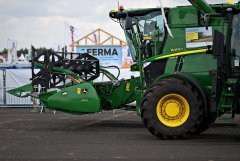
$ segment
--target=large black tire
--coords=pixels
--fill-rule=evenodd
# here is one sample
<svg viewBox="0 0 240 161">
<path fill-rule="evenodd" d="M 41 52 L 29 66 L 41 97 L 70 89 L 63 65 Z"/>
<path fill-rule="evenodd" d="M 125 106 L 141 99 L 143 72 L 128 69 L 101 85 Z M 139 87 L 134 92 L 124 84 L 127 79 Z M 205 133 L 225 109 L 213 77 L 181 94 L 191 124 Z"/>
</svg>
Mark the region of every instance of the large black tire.
<svg viewBox="0 0 240 161">
<path fill-rule="evenodd" d="M 199 134 L 204 132 L 210 128 L 214 123 L 216 119 L 216 117 L 208 117 L 204 118 L 200 124 L 199 128 L 198 129 L 194 134 Z"/>
<path fill-rule="evenodd" d="M 182 80 L 175 78 L 167 78 L 169 79 L 164 79 L 157 83 L 151 86 L 146 92 L 143 97 L 143 100 L 141 106 L 141 115 L 143 122 L 145 126 L 150 132 L 152 134 L 162 139 L 181 139 L 189 137 L 192 134 L 196 133 L 199 129 L 204 117 L 204 105 L 202 98 L 199 93 L 197 89 L 193 88 L 190 84 Z M 183 110 L 177 110 L 180 114 L 173 111 L 173 115 L 169 111 L 173 106 L 174 108 L 176 104 L 178 108 Z M 171 123 L 171 119 L 175 120 L 177 124 Z M 181 120 L 182 116 L 185 117 L 185 121 Z M 165 114 L 167 119 L 161 119 L 165 117 Z M 173 104 L 172 102 L 177 102 Z M 187 109 L 189 109 L 187 114 Z M 176 119 L 176 117 L 180 117 Z"/>
</svg>

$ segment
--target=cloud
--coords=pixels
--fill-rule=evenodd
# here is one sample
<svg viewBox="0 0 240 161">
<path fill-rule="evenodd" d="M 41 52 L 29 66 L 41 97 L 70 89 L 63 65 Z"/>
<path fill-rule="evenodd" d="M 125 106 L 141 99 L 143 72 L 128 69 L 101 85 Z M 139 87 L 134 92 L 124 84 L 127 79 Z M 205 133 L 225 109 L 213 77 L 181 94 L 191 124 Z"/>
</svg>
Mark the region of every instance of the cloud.
<svg viewBox="0 0 240 161">
<path fill-rule="evenodd" d="M 124 35 L 119 24 L 111 21 L 108 15 L 110 10 L 114 8 L 117 9 L 117 0 L 77 0 L 43 0 L 39 1 L 29 0 L 0 0 L 0 23 L 1 21 L 0 30 L 0 49 L 6 48 L 7 39 L 17 40 L 19 48 L 24 47 L 30 48 L 31 43 L 37 47 L 43 46 L 48 47 L 52 47 L 54 43 L 64 43 L 64 22 L 67 21 L 71 25 L 76 26 L 79 37 L 83 36 L 95 29 L 101 28 L 118 37 L 124 40 Z M 159 5 L 158 0 L 119 0 L 119 2 L 127 8 L 140 8 L 155 7 Z M 188 1 L 176 0 L 161 0 L 164 2 L 164 6 L 189 5 Z M 225 0 L 208 0 L 208 2 L 215 3 L 225 2 Z"/>
</svg>

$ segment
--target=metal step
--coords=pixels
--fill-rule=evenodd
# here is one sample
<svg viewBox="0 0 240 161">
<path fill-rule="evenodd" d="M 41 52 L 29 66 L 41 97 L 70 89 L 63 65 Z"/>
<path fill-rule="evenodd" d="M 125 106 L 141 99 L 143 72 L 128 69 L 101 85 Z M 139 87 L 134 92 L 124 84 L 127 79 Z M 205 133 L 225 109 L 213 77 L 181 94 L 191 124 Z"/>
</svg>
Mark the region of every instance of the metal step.
<svg viewBox="0 0 240 161">
<path fill-rule="evenodd" d="M 226 85 L 235 85 L 237 81 L 237 79 L 235 78 L 230 78 L 225 82 L 223 83 Z"/>
<path fill-rule="evenodd" d="M 233 97 L 235 95 L 232 93 L 227 93 L 223 94 L 225 97 Z"/>
<path fill-rule="evenodd" d="M 227 109 L 231 109 L 232 107 L 232 105 L 221 105 L 221 107 Z"/>
</svg>

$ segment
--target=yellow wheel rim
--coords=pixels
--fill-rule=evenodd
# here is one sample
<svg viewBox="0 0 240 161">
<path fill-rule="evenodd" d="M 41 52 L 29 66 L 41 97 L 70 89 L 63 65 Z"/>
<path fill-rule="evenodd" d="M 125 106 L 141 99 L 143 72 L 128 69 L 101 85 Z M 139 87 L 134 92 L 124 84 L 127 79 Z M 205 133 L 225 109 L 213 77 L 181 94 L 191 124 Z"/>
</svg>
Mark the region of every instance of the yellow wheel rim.
<svg viewBox="0 0 240 161">
<path fill-rule="evenodd" d="M 176 94 L 169 94 L 160 99 L 157 105 L 156 111 L 158 119 L 165 125 L 171 127 L 175 127 L 180 126 L 185 123 L 189 116 L 190 112 L 190 108 L 188 103 L 186 99 L 180 95 Z"/>
</svg>

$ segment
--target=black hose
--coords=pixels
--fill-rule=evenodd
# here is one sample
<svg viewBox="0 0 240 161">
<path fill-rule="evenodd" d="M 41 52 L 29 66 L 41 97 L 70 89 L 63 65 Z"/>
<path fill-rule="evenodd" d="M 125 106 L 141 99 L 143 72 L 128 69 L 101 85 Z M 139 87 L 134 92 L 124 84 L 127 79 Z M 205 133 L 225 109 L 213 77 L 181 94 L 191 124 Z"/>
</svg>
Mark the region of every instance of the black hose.
<svg viewBox="0 0 240 161">
<path fill-rule="evenodd" d="M 120 70 L 118 66 L 112 65 L 110 66 L 100 66 L 103 68 L 116 68 L 118 70 L 118 74 L 116 78 L 118 78 L 120 75 Z"/>
</svg>

